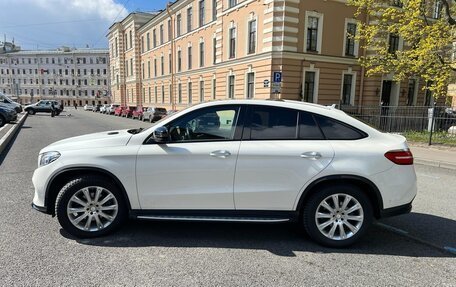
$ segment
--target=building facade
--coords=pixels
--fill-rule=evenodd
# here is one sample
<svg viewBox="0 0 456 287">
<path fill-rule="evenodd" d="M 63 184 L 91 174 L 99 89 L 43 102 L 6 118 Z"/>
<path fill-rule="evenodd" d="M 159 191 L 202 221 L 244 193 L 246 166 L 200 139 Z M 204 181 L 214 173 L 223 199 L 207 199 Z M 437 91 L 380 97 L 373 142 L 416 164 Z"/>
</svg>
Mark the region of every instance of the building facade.
<svg viewBox="0 0 456 287">
<path fill-rule="evenodd" d="M 355 8 L 347 6 L 344 0 L 241 0 L 178 0 L 158 14 L 134 13 L 111 26 L 108 36 L 109 42 L 113 101 L 122 105 L 143 106 L 161 106 L 171 109 L 181 109 L 195 103 L 218 99 L 267 98 L 290 99 L 322 104 L 337 104 L 353 106 L 406 105 L 417 106 L 430 105 L 433 96 L 422 89 L 425 83 L 414 77 L 402 82 L 393 81 L 392 75 L 365 78 L 365 70 L 359 65 L 358 58 L 366 53 L 350 35 L 356 34 L 356 22 L 366 16 L 355 19 Z M 400 49 L 403 41 L 396 39 L 395 48 Z"/>
<path fill-rule="evenodd" d="M 107 49 L 72 49 L 63 47 L 56 50 L 38 50 L 34 51 L 17 49 L 0 50 L 0 91 L 5 94 L 10 95 L 20 103 L 33 103 L 43 99 L 56 99 L 65 105 L 106 104 L 111 103 L 110 96 L 109 71 L 108 66 L 109 55 Z"/>
</svg>

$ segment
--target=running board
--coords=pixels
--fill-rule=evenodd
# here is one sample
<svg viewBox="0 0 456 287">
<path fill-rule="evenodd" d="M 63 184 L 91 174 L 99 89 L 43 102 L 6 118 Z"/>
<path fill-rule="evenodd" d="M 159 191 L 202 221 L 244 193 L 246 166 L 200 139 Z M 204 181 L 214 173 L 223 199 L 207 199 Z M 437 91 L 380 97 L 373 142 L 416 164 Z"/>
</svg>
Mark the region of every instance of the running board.
<svg viewBox="0 0 456 287">
<path fill-rule="evenodd" d="M 199 216 L 178 216 L 156 215 L 139 215 L 135 217 L 138 219 L 151 220 L 160 220 L 183 221 L 200 221 L 223 222 L 243 222 L 266 223 L 273 223 L 286 222 L 290 221 L 290 218 L 264 218 L 256 217 L 258 218 L 252 217 L 233 217 Z"/>
</svg>

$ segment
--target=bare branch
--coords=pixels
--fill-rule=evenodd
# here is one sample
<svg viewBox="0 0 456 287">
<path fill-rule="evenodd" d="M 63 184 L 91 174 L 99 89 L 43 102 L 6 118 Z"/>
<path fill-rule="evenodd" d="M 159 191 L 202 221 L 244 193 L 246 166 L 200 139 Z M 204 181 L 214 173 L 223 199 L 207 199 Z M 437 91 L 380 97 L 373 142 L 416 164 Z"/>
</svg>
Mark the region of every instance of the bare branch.
<svg viewBox="0 0 456 287">
<path fill-rule="evenodd" d="M 450 6 L 447 0 L 439 0 L 445 7 L 445 9 L 446 15 L 448 19 L 448 23 L 451 25 L 456 25 L 456 21 L 451 15 Z"/>
</svg>

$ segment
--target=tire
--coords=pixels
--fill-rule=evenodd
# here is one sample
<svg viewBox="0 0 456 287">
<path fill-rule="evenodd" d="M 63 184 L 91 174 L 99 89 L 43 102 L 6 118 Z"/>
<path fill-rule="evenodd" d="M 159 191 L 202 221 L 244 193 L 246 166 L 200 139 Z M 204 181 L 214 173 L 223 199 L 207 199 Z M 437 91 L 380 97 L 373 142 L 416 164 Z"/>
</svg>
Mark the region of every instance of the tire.
<svg viewBox="0 0 456 287">
<path fill-rule="evenodd" d="M 6 123 L 6 122 L 5 118 L 1 115 L 0 116 L 0 127 L 3 127 Z"/>
<path fill-rule="evenodd" d="M 30 115 L 34 115 L 35 113 L 36 112 L 32 109 L 28 109 L 30 110 L 27 110 L 27 113 Z"/>
<path fill-rule="evenodd" d="M 105 235 L 110 233 L 119 228 L 126 219 L 127 211 L 126 204 L 118 187 L 104 177 L 86 175 L 74 178 L 67 183 L 60 191 L 57 197 L 55 206 L 55 213 L 62 228 L 70 234 L 79 238 L 91 238 Z M 97 191 L 100 191 L 99 200 L 95 202 Z M 86 195 L 88 190 L 90 199 L 88 203 Z M 66 211 L 71 208 L 76 211 L 72 213 Z M 101 211 L 100 208 L 107 208 Z M 111 196 L 113 197 L 106 201 Z"/>
<path fill-rule="evenodd" d="M 340 248 L 351 245 L 364 235 L 366 231 L 372 222 L 373 216 L 373 212 L 372 205 L 368 197 L 356 186 L 345 184 L 328 186 L 318 189 L 304 204 L 303 215 L 303 222 L 304 228 L 311 239 L 324 246 Z M 336 211 L 334 200 L 336 194 L 339 204 L 338 208 Z M 324 202 L 329 205 L 332 211 L 323 206 Z M 320 215 L 317 219 L 317 209 Z M 321 231 L 317 225 L 320 225 Z M 343 212 L 348 210 L 349 213 Z M 326 222 L 327 226 L 323 226 Z"/>
</svg>

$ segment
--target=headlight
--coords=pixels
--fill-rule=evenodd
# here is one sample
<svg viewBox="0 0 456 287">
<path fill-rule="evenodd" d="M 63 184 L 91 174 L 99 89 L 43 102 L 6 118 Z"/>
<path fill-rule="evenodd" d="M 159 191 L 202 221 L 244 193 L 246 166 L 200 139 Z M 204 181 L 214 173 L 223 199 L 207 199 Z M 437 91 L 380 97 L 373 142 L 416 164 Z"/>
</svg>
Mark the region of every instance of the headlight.
<svg viewBox="0 0 456 287">
<path fill-rule="evenodd" d="M 47 165 L 53 162 L 59 158 L 60 157 L 60 153 L 55 151 L 50 151 L 52 152 L 48 152 L 41 154 L 40 154 L 38 162 L 39 163 L 39 167 Z"/>
</svg>

